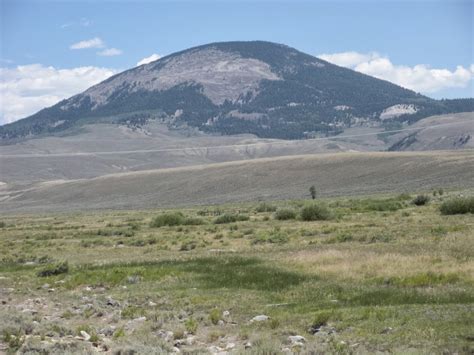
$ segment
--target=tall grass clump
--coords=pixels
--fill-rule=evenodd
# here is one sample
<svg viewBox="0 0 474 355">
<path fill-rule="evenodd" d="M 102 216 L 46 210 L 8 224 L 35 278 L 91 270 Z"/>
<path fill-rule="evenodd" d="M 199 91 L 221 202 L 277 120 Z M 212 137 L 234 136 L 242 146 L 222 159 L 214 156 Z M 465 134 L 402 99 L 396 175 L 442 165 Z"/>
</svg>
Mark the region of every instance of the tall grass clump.
<svg viewBox="0 0 474 355">
<path fill-rule="evenodd" d="M 440 212 L 444 215 L 465 214 L 470 213 L 474 213 L 474 197 L 457 197 L 444 202 L 440 207 Z"/>
<path fill-rule="evenodd" d="M 300 215 L 301 215 L 301 219 L 304 221 L 308 221 L 327 220 L 332 218 L 333 216 L 331 212 L 328 208 L 328 207 L 322 204 L 311 204 L 302 208 Z"/>
</svg>

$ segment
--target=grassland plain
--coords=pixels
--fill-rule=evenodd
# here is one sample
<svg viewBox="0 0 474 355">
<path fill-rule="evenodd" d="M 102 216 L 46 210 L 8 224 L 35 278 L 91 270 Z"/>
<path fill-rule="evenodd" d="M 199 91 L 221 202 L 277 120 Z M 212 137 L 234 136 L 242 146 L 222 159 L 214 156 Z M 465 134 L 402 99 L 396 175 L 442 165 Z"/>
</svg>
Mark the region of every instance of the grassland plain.
<svg viewBox="0 0 474 355">
<path fill-rule="evenodd" d="M 440 205 L 461 192 L 437 192 L 422 206 L 412 204 L 415 195 L 381 195 L 370 198 L 333 198 L 316 201 L 324 213 L 305 214 L 307 222 L 298 217 L 310 200 L 231 204 L 173 210 L 112 211 L 3 216 L 0 222 L 0 333 L 0 353 L 85 353 L 148 354 L 178 351 L 186 353 L 279 353 L 283 352 L 360 354 L 367 353 L 466 354 L 474 352 L 474 214 L 441 215 Z"/>
</svg>

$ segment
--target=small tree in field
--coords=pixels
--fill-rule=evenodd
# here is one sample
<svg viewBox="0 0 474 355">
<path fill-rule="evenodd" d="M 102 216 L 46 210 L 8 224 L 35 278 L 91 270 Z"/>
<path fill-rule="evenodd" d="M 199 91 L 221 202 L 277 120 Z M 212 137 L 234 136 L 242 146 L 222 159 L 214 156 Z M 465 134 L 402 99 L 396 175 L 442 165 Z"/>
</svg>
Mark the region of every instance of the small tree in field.
<svg viewBox="0 0 474 355">
<path fill-rule="evenodd" d="M 314 185 L 312 185 L 309 189 L 311 196 L 313 200 L 316 198 L 316 189 Z"/>
</svg>

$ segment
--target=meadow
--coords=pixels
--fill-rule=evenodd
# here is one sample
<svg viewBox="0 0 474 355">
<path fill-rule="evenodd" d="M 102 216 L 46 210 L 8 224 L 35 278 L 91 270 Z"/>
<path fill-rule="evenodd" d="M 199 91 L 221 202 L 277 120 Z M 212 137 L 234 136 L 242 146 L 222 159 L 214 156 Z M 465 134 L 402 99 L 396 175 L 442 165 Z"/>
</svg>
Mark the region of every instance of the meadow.
<svg viewBox="0 0 474 355">
<path fill-rule="evenodd" d="M 419 354 L 473 353 L 474 349 L 474 219 L 472 201 L 452 206 L 460 191 L 426 191 L 423 199 L 415 194 L 402 194 L 232 204 L 173 209 L 84 212 L 6 216 L 0 218 L 0 353 L 83 353 L 146 354 L 172 352 L 195 353 L 317 353 L 354 354 L 374 353 Z"/>
</svg>

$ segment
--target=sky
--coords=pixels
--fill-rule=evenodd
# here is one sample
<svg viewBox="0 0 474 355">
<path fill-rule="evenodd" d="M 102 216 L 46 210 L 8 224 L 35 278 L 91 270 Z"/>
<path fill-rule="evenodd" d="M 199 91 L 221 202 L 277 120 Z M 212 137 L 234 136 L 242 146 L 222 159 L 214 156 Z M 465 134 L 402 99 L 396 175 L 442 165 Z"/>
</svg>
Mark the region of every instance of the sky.
<svg viewBox="0 0 474 355">
<path fill-rule="evenodd" d="M 366 74 L 387 80 L 434 98 L 474 97 L 473 4 L 472 0 L 356 0 L 311 1 L 297 0 L 218 0 L 210 1 L 158 0 L 154 1 L 98 0 L 71 1 L 67 0 L 0 0 L 0 124 L 12 122 L 78 93 L 118 72 L 193 46 L 220 41 L 243 40 L 265 40 L 285 44 L 307 53 Z"/>
</svg>

